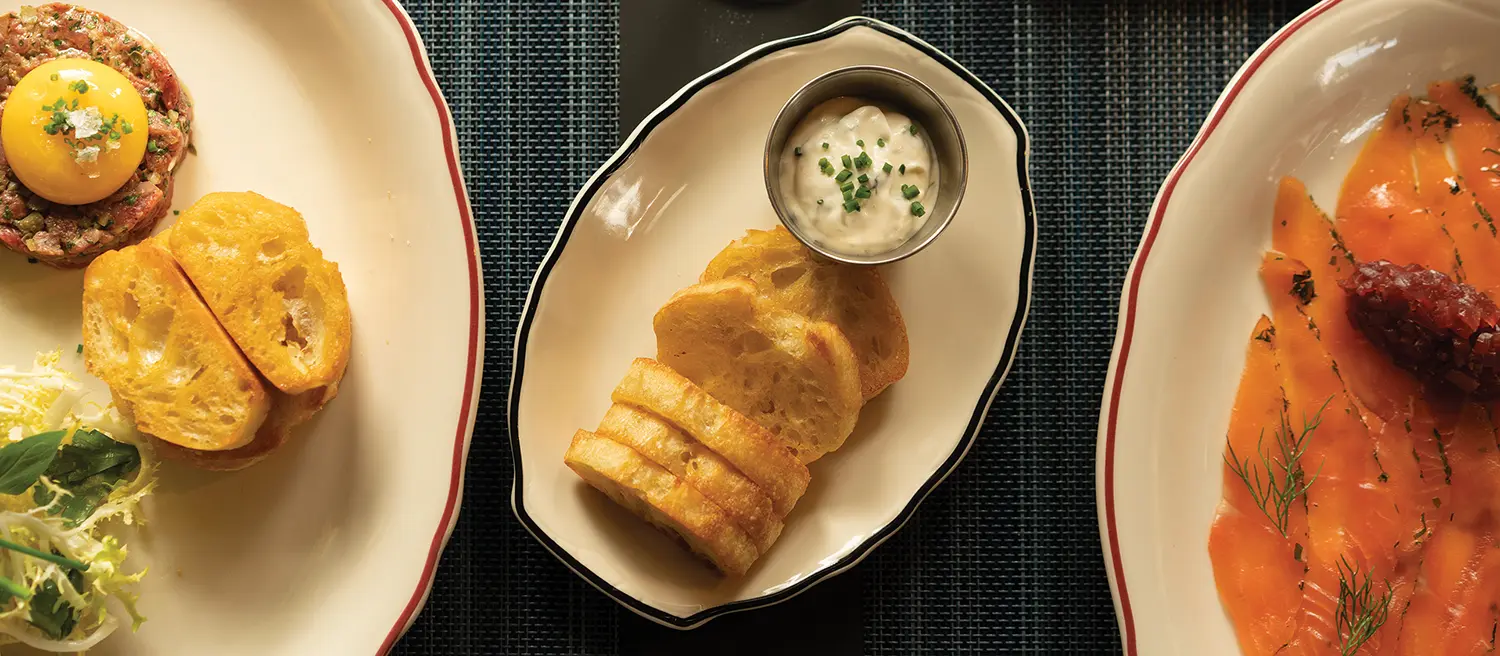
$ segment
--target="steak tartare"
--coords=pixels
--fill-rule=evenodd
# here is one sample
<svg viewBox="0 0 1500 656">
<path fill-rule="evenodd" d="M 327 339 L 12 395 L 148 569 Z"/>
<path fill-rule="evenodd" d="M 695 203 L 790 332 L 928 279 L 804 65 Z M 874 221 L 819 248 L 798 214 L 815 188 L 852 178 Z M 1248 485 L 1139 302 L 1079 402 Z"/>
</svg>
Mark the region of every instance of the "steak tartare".
<svg viewBox="0 0 1500 656">
<path fill-rule="evenodd" d="M 81 58 L 103 63 L 124 75 L 139 92 L 148 112 L 149 136 L 147 151 L 132 179 L 107 198 L 87 205 L 55 204 L 29 191 L 12 169 L 0 148 L 0 243 L 39 262 L 61 268 L 82 268 L 103 251 L 128 245 L 146 237 L 171 206 L 173 171 L 191 144 L 192 102 L 168 62 L 152 43 L 138 33 L 102 13 L 62 3 L 54 3 L 0 15 L 0 112 L 16 84 L 34 67 L 59 58 Z"/>
</svg>

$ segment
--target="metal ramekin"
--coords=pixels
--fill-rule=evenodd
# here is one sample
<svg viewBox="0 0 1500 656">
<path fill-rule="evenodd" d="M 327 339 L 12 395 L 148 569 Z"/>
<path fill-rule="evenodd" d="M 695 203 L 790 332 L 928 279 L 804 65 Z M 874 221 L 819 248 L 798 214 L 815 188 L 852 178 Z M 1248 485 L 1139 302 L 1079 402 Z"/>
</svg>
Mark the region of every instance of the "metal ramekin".
<svg viewBox="0 0 1500 656">
<path fill-rule="evenodd" d="M 807 247 L 829 259 L 854 265 L 881 265 L 909 257 L 932 243 L 951 221 L 964 195 L 968 172 L 968 159 L 965 141 L 957 120 L 951 109 L 931 88 L 906 73 L 882 66 L 853 66 L 835 70 L 815 78 L 793 94 L 775 119 L 766 142 L 764 165 L 765 184 L 771 203 L 783 225 Z M 780 183 L 782 154 L 790 135 L 811 110 L 827 100 L 846 96 L 869 100 L 907 114 L 923 129 L 934 151 L 934 160 L 938 166 L 937 203 L 926 210 L 931 214 L 921 229 L 900 245 L 889 251 L 870 255 L 843 253 L 815 241 L 804 234 L 783 197 Z"/>
</svg>

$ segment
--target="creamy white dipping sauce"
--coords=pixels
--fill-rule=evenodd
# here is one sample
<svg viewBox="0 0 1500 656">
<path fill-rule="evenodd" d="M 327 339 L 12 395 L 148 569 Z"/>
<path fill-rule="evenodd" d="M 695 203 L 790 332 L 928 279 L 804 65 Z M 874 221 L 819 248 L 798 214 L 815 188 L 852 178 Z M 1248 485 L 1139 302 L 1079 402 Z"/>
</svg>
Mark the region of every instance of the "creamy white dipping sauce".
<svg viewBox="0 0 1500 656">
<path fill-rule="evenodd" d="M 852 255 L 873 255 L 891 251 L 911 238 L 925 223 L 937 201 L 938 172 L 930 145 L 921 126 L 902 114 L 886 110 L 856 98 L 841 97 L 819 104 L 793 131 L 781 156 L 780 182 L 783 200 L 805 236 L 831 250 Z"/>
</svg>

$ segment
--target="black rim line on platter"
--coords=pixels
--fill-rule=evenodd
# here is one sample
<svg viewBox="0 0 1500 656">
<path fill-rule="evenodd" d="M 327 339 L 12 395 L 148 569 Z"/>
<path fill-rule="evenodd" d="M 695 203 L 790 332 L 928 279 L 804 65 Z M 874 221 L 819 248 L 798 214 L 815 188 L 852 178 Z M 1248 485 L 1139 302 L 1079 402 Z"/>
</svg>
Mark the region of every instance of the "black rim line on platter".
<svg viewBox="0 0 1500 656">
<path fill-rule="evenodd" d="M 515 343 L 507 422 L 513 462 L 512 510 L 529 533 L 570 569 L 616 601 L 644 617 L 674 628 L 689 629 L 726 614 L 770 606 L 787 600 L 830 577 L 850 569 L 906 524 L 926 497 L 956 468 L 976 440 L 984 420 L 1013 362 L 1029 307 L 1037 228 L 1028 170 L 1029 136 L 1018 116 L 991 88 L 949 56 L 908 33 L 880 21 L 864 17 L 851 17 L 810 33 L 762 44 L 687 85 L 665 104 L 654 110 L 577 196 L 551 248 L 533 280 Z M 703 89 L 767 55 L 833 37 L 855 27 L 867 27 L 899 41 L 936 60 L 991 102 L 1017 136 L 1017 173 L 1024 214 L 1025 231 L 1016 308 L 1002 357 L 984 390 L 959 444 L 941 466 L 926 480 L 896 517 L 836 562 L 775 593 L 712 607 L 685 617 L 668 614 L 612 586 L 562 549 L 526 513 L 523 498 L 523 464 L 517 418 L 528 339 L 542 289 L 585 209 L 604 182 L 622 166 L 659 124 Z"/>
</svg>

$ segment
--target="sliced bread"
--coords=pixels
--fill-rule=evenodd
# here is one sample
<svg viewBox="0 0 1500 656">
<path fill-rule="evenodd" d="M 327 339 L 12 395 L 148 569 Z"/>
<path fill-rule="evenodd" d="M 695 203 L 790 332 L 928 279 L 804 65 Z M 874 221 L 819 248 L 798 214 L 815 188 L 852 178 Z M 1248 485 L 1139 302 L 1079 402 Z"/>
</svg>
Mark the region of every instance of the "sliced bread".
<svg viewBox="0 0 1500 656">
<path fill-rule="evenodd" d="M 212 471 L 235 471 L 246 468 L 263 460 L 286 443 L 296 427 L 311 419 L 337 393 L 335 388 L 320 388 L 294 396 L 284 394 L 273 388 L 269 390 L 272 400 L 271 408 L 266 419 L 252 440 L 246 445 L 226 451 L 204 451 L 182 447 L 148 434 L 147 437 L 158 454 L 165 458 L 187 463 L 199 468 Z"/>
<path fill-rule="evenodd" d="M 564 459 L 565 463 L 590 485 L 602 491 L 617 503 L 656 526 L 682 539 L 691 550 L 705 558 L 726 575 L 739 576 L 745 574 L 760 555 L 756 547 L 725 511 L 695 489 L 633 449 L 581 429 L 576 433 Z"/>
<path fill-rule="evenodd" d="M 726 460 L 762 489 L 770 497 L 777 515 L 786 516 L 806 490 L 810 473 L 789 448 L 764 428 L 714 398 L 701 388 L 660 362 L 641 358 L 636 359 L 612 395 L 612 401 L 642 408 L 666 420 Z"/>
<path fill-rule="evenodd" d="M 183 212 L 167 238 L 173 254 L 223 326 L 265 378 L 284 393 L 298 394 L 333 384 L 341 378 L 350 356 L 352 325 L 346 290 L 339 268 L 310 243 L 305 222 L 296 210 L 251 192 L 210 193 Z"/>
<path fill-rule="evenodd" d="M 633 406 L 616 403 L 607 411 L 596 433 L 633 449 L 695 488 L 726 511 L 756 544 L 762 554 L 776 541 L 783 527 L 780 517 L 776 514 L 770 497 L 728 461 L 656 415 Z"/>
<path fill-rule="evenodd" d="M 902 313 L 878 268 L 843 264 L 817 257 L 782 226 L 770 231 L 751 230 L 742 238 L 731 243 L 710 262 L 699 281 L 708 282 L 741 276 L 753 279 L 760 295 L 781 309 L 806 316 L 814 320 L 831 322 L 843 331 L 858 358 L 863 398 L 869 400 L 906 375 L 909 359 L 909 343 Z"/>
<path fill-rule="evenodd" d="M 755 284 L 747 278 L 729 278 L 693 286 L 679 292 L 655 314 L 654 324 L 659 360 L 705 390 L 708 394 L 763 426 L 786 443 L 805 465 L 840 447 L 855 427 L 863 402 L 858 361 L 847 338 L 836 325 L 778 309 L 760 297 Z"/>
<path fill-rule="evenodd" d="M 271 408 L 270 397 L 258 375 L 200 298 L 168 252 L 147 243 L 100 255 L 85 272 L 83 303 L 83 345 L 87 369 L 108 384 L 120 409 L 134 418 L 139 430 L 180 446 L 205 451 L 224 451 L 247 445 L 257 433 Z"/>
</svg>

